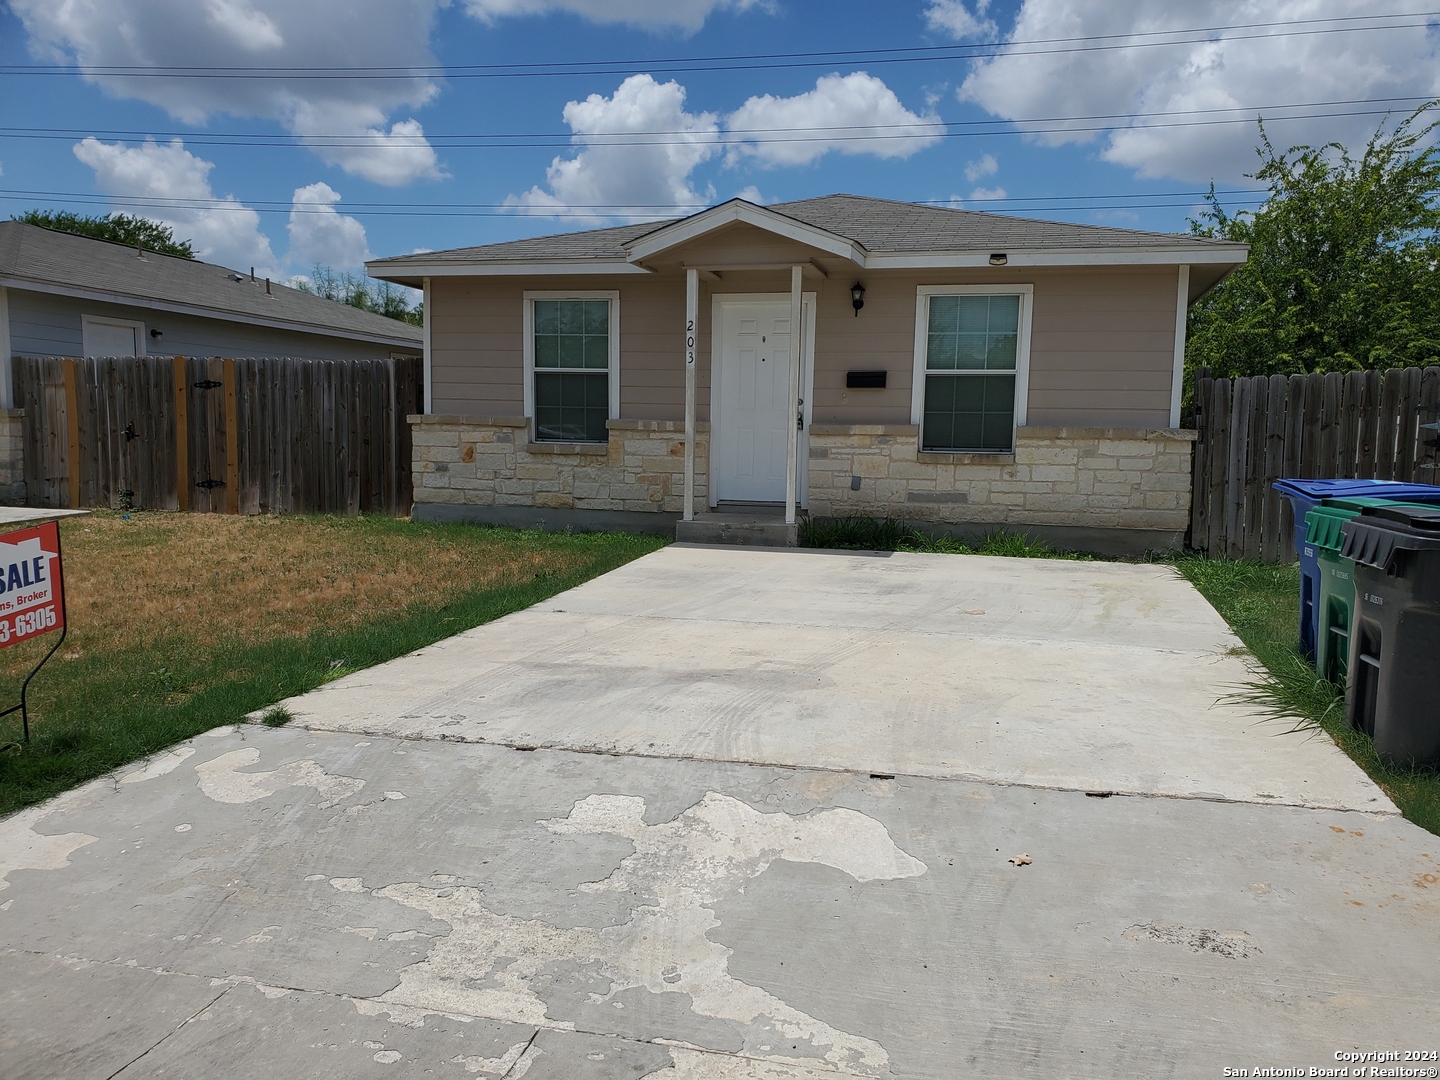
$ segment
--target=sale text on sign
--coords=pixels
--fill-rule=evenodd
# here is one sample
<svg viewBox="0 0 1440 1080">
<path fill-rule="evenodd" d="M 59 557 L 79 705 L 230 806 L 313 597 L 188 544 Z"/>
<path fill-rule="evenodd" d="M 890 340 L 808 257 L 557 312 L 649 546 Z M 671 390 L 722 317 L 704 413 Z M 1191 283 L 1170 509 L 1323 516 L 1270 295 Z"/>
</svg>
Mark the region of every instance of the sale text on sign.
<svg viewBox="0 0 1440 1080">
<path fill-rule="evenodd" d="M 51 522 L 39 526 L 0 535 L 0 649 L 64 626 L 64 612 L 58 523 Z"/>
</svg>

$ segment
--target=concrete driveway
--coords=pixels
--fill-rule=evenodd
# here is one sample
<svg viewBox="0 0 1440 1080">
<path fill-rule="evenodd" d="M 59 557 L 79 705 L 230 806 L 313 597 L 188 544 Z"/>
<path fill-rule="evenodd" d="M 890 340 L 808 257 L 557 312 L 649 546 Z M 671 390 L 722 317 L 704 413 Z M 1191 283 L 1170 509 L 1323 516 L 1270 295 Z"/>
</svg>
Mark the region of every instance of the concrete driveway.
<svg viewBox="0 0 1440 1080">
<path fill-rule="evenodd" d="M 294 726 L 225 728 L 0 824 L 0 1075 L 10 1077 L 466 1077 L 832 1080 L 836 1077 L 1073 1076 L 1223 1076 L 1226 1069 L 1337 1067 L 1336 1052 L 1435 1050 L 1434 978 L 1440 966 L 1440 841 L 1411 826 L 1335 747 L 1215 702 L 1247 677 L 1233 637 L 1195 591 L 1164 567 L 911 555 L 875 556 L 671 547 L 536 607 L 293 700 Z"/>
</svg>

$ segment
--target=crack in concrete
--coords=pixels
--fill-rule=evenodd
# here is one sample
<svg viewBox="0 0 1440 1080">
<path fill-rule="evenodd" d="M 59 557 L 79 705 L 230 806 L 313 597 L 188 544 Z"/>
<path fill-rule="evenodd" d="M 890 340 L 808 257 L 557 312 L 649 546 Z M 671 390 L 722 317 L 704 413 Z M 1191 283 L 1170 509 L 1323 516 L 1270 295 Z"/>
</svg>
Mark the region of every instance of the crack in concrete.
<svg viewBox="0 0 1440 1080">
<path fill-rule="evenodd" d="M 200 1009 L 187 1018 L 145 1050 L 109 1076 L 106 1080 L 114 1080 L 140 1061 L 185 1027 L 189 1023 L 197 1019 L 233 989 L 233 985 L 224 989 Z"/>
<path fill-rule="evenodd" d="M 870 770 L 795 764 L 739 758 L 708 758 L 674 754 L 645 753 L 633 750 L 574 747 L 528 742 L 496 740 L 438 732 L 431 734 L 401 734 L 379 729 L 347 726 L 342 728 L 305 724 L 303 715 L 296 726 L 306 730 L 404 742 L 427 743 L 434 742 L 497 747 L 523 752 L 569 753 L 593 756 L 736 766 L 869 778 Z M 1303 802 L 1268 796 L 1243 799 L 1208 793 L 1191 794 L 1141 791 L 1112 788 L 1107 791 L 1117 797 L 1190 801 L 1251 806 L 1286 807 L 1299 810 L 1357 814 L 1380 819 L 1404 816 L 1398 809 L 1363 809 L 1316 802 Z M 897 779 L 947 783 L 977 784 L 993 787 L 1065 793 L 1087 793 L 1096 789 L 1080 786 L 1050 785 L 970 774 L 954 775 L 887 770 L 887 775 Z"/>
</svg>

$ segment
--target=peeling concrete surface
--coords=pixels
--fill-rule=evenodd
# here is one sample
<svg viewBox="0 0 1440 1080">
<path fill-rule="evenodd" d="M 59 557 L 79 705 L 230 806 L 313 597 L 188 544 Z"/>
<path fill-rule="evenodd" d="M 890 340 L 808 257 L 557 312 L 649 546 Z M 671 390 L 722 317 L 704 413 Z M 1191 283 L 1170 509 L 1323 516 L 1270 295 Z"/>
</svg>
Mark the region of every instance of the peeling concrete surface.
<svg viewBox="0 0 1440 1080">
<path fill-rule="evenodd" d="M 883 563 L 813 555 L 777 580 L 835 592 L 828 618 L 865 642 L 899 622 L 925 626 L 936 655 L 976 655 L 980 639 L 945 632 L 954 605 L 1013 612 L 990 645 L 1016 653 L 994 680 L 1062 681 L 1022 662 L 1034 642 L 1073 643 L 1081 660 L 1062 672 L 1075 706 L 1051 718 L 1061 750 L 1090 747 L 1046 785 L 1004 780 L 1027 746 L 1042 766 L 1063 756 L 1038 735 L 987 743 L 980 730 L 1005 701 L 946 697 L 948 684 L 919 679 L 893 709 L 954 728 L 947 743 L 988 762 L 983 777 L 933 776 L 906 756 L 927 745 L 877 711 L 862 725 L 853 700 L 861 675 L 806 694 L 812 721 L 775 685 L 804 682 L 798 660 L 756 662 L 730 684 L 730 731 L 801 765 L 704 759 L 696 705 L 675 690 L 669 727 L 652 715 L 631 728 L 669 743 L 613 754 L 452 741 L 434 717 L 408 738 L 341 731 L 339 698 L 323 690 L 324 729 L 227 726 L 0 823 L 0 1076 L 185 1080 L 450 1076 L 534 1080 L 828 1080 L 843 1078 L 1218 1076 L 1226 1065 L 1330 1066 L 1336 1050 L 1425 1046 L 1434 1033 L 1434 972 L 1440 969 L 1440 842 L 1367 796 L 1357 769 L 1318 741 L 1263 735 L 1235 797 L 1171 790 L 1213 780 L 1218 766 L 1166 758 L 1206 746 L 1191 730 L 1170 730 L 1151 689 L 1126 683 L 1125 659 L 1146 650 L 1186 673 L 1197 657 L 1228 665 L 1229 633 L 1188 607 L 1169 629 L 1145 620 L 1191 598 L 1159 569 L 1042 565 L 1032 573 L 997 560 L 909 564 L 893 579 L 864 568 Z M 506 688 L 489 663 L 538 680 L 520 656 L 547 625 L 577 687 L 620 646 L 584 640 L 595 624 L 544 623 L 589 605 L 613 605 L 611 619 L 695 623 L 728 655 L 802 633 L 756 591 L 777 564 L 741 562 L 702 578 L 694 606 L 671 594 L 703 560 L 682 550 L 641 576 L 597 582 L 494 626 L 490 637 L 458 639 L 389 668 L 375 686 L 399 686 L 399 666 L 413 664 L 413 699 Z M 551 686 L 519 721 L 536 741 L 562 742 L 589 721 Z M 1109 681 L 1130 686 L 1126 740 L 1111 753 L 1096 697 Z M 866 645 L 847 660 L 882 686 L 895 672 Z M 1294 792 L 1305 773 L 1337 808 L 1309 806 Z M 1145 776 L 1158 794 L 1118 795 L 1126 769 Z M 1250 727 L 1249 717 L 1213 713 L 1204 730 Z M 642 671 L 643 633 L 614 678 Z M 682 673 L 687 654 L 653 654 L 650 665 Z M 1214 753 L 1237 755 L 1250 744 L 1237 734 Z"/>
</svg>

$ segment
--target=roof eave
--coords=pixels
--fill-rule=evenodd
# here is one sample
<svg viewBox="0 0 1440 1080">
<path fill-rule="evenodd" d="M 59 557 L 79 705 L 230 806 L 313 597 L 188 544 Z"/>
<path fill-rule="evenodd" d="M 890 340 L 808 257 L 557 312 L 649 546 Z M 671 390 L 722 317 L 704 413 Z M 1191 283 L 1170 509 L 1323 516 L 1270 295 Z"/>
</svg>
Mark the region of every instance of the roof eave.
<svg viewBox="0 0 1440 1080">
<path fill-rule="evenodd" d="M 410 285 L 426 277 L 474 276 L 625 275 L 650 275 L 652 271 L 628 261 L 591 259 L 587 260 L 486 260 L 476 260 L 436 262 L 399 262 L 395 260 L 376 260 L 366 264 L 366 271 L 372 278 Z"/>
<path fill-rule="evenodd" d="M 1194 248 L 1183 246 L 1136 249 L 1122 248 L 1096 249 L 1004 249 L 1007 267 L 1161 265 L 1196 265 L 1209 264 L 1233 266 L 1243 264 L 1248 256 L 1248 246 L 1238 245 L 1221 249 Z M 1002 245 L 996 244 L 996 250 L 974 251 L 895 253 L 871 253 L 863 264 L 868 269 L 909 269 L 989 267 L 991 257 Z"/>
<path fill-rule="evenodd" d="M 422 340 L 416 327 L 417 337 L 372 333 L 360 330 L 325 326 L 319 324 L 183 303 L 107 290 L 100 290 L 4 274 L 0 279 L 0 286 L 16 289 L 173 313 L 327 337 L 334 337 L 402 348 L 421 348 Z"/>
</svg>

